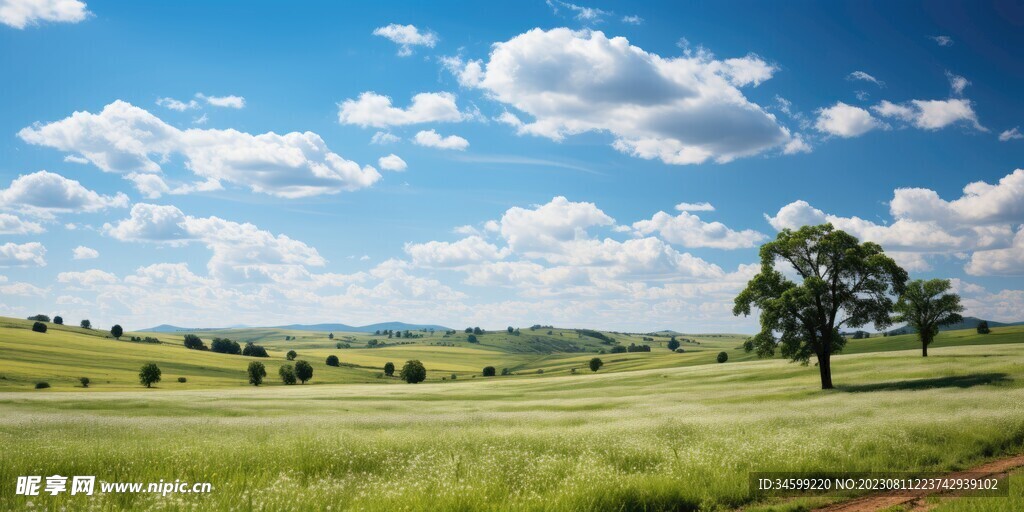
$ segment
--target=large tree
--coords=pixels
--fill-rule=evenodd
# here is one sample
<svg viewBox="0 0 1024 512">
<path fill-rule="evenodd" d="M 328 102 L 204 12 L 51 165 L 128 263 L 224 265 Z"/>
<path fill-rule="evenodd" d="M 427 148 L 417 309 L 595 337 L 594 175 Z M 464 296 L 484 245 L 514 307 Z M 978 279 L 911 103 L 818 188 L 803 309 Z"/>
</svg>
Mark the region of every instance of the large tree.
<svg viewBox="0 0 1024 512">
<path fill-rule="evenodd" d="M 890 314 L 893 310 L 892 294 L 899 295 L 904 291 L 908 273 L 885 254 L 880 246 L 870 242 L 860 243 L 857 238 L 827 224 L 815 226 L 805 226 L 797 230 L 786 229 L 760 248 L 761 270 L 736 298 L 733 311 L 735 315 L 749 315 L 754 307 L 760 310 L 760 332 L 745 342 L 744 347 L 748 352 L 755 351 L 759 357 L 771 357 L 778 347 L 784 357 L 807 364 L 812 355 L 817 358 L 822 389 L 832 389 L 831 355 L 842 350 L 846 341 L 838 332 L 843 327 L 860 327 L 870 323 L 883 329 L 891 323 Z M 798 278 L 798 283 L 790 279 L 780 269 L 788 269 Z"/>
<path fill-rule="evenodd" d="M 922 356 L 927 357 L 928 346 L 939 332 L 939 327 L 963 321 L 961 314 L 964 309 L 960 302 L 960 297 L 954 293 L 947 293 L 951 288 L 950 280 L 933 279 L 931 280 L 916 280 L 907 284 L 906 289 L 895 305 L 895 311 L 894 322 L 905 322 L 916 330 L 922 345 Z"/>
</svg>

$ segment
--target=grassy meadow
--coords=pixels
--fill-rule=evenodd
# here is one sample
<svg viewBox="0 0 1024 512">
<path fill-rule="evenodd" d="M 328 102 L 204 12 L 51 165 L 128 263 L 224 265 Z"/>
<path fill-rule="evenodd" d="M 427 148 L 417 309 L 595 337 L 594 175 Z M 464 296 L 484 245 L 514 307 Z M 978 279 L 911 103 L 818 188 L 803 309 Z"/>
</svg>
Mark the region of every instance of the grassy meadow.
<svg viewBox="0 0 1024 512">
<path fill-rule="evenodd" d="M 649 353 L 606 354 L 601 372 L 578 371 L 595 353 L 529 351 L 505 334 L 485 334 L 479 344 L 428 338 L 414 339 L 414 344 L 364 349 L 368 335 L 312 333 L 266 335 L 259 341 L 269 348 L 268 387 L 245 386 L 245 367 L 251 358 L 185 350 L 179 336 L 158 334 L 162 344 L 131 343 L 68 327 L 33 334 L 11 319 L 0 330 L 0 440 L 2 446 L 0 509 L 305 510 L 760 510 L 802 510 L 823 500 L 766 501 L 746 488 L 749 471 L 941 471 L 962 469 L 1024 448 L 1024 328 L 997 329 L 985 337 L 965 331 L 944 333 L 925 359 L 906 336 L 853 341 L 833 363 L 836 390 L 820 391 L 816 368 L 776 360 L 754 361 L 737 348 L 740 336 L 710 336 L 678 355 L 660 347 Z M 141 482 L 177 479 L 214 484 L 212 494 L 168 496 L 141 494 L 13 496 L 17 475 L 96 475 L 98 480 Z M 313 384 L 285 386 L 276 384 L 276 368 L 290 346 L 315 365 Z M 424 361 L 430 371 L 427 382 L 411 386 L 378 377 L 383 360 L 400 363 L 413 356 Z M 942 504 L 944 510 L 992 510 L 986 506 L 1021 503 L 1019 493 L 1010 499 L 959 500 Z M 165 380 L 152 390 L 139 387 L 135 372 L 151 359 L 163 367 Z M 484 364 L 517 369 L 518 377 L 472 378 Z M 326 367 L 322 360 L 331 352 L 353 366 Z M 75 387 L 79 374 L 93 375 L 92 388 Z M 36 379 L 50 380 L 52 389 L 31 390 Z M 730 353 L 728 364 L 712 363 L 721 349 Z M 344 336 L 351 337 L 352 349 L 332 348 Z M 445 380 L 450 372 L 464 372 L 457 381 Z M 189 377 L 185 385 L 173 381 L 178 374 Z"/>
</svg>

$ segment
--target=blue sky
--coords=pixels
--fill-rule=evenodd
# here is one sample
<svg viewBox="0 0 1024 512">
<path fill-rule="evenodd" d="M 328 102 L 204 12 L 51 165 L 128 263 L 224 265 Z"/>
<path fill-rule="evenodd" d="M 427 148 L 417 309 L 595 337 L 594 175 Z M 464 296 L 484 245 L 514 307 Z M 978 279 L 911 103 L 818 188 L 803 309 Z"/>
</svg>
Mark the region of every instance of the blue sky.
<svg viewBox="0 0 1024 512">
<path fill-rule="evenodd" d="M 16 317 L 41 312 L 137 328 L 163 323 L 197 326 L 335 321 L 356 324 L 392 320 L 492 327 L 540 323 L 613 329 L 751 332 L 754 320 L 731 316 L 731 299 L 756 270 L 757 246 L 784 227 L 827 220 L 863 239 L 878 241 L 917 277 L 952 277 L 972 315 L 1018 321 L 1024 308 L 1024 172 L 1021 167 L 1024 12 L 1008 3 L 816 2 L 629 2 L 396 3 L 355 7 L 339 3 L 136 2 L 0 0 L 0 67 L 5 70 L 0 107 L 0 311 Z"/>
</svg>

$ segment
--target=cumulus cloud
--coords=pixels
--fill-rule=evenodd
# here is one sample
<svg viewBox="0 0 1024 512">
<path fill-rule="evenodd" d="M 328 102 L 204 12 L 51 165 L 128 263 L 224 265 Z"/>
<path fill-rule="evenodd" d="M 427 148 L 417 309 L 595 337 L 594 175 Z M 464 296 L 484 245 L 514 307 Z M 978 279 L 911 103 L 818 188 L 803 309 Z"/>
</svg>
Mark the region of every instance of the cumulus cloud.
<svg viewBox="0 0 1024 512">
<path fill-rule="evenodd" d="M 208 182 L 227 182 L 247 187 L 256 192 L 288 198 L 294 198 L 356 190 L 370 186 L 382 177 L 372 166 L 361 167 L 331 151 L 320 136 L 312 132 L 293 132 L 281 135 L 271 132 L 255 135 L 235 130 L 197 129 L 179 130 L 143 109 L 119 100 L 108 105 L 99 113 L 77 112 L 62 120 L 46 124 L 37 124 L 20 130 L 19 136 L 28 143 L 51 147 L 85 158 L 105 172 L 160 174 L 161 163 L 173 154 L 183 155 L 188 169 Z"/>
<path fill-rule="evenodd" d="M 371 143 L 381 145 L 388 144 L 400 141 L 401 138 L 389 132 L 377 131 L 371 138 Z"/>
<path fill-rule="evenodd" d="M 378 164 L 381 169 L 393 171 L 403 171 L 407 169 L 407 163 L 400 157 L 394 154 L 391 154 L 384 157 L 382 157 L 378 160 Z"/>
<path fill-rule="evenodd" d="M 414 265 L 430 267 L 455 267 L 476 263 L 501 260 L 508 255 L 508 250 L 500 250 L 494 245 L 477 236 L 471 236 L 452 243 L 436 241 L 416 244 L 405 244 L 405 251 L 411 258 Z"/>
<path fill-rule="evenodd" d="M 1019 127 L 1015 127 L 1001 132 L 998 138 L 1000 142 L 1006 142 L 1012 140 L 1024 139 L 1024 134 L 1020 133 Z"/>
<path fill-rule="evenodd" d="M 464 61 L 461 56 L 446 56 L 439 59 L 443 67 L 455 76 L 460 85 L 464 87 L 475 87 L 479 84 L 483 77 L 483 64 L 481 60 L 474 60 Z"/>
<path fill-rule="evenodd" d="M 571 13 L 575 19 L 586 24 L 596 24 L 602 22 L 604 17 L 613 13 L 597 8 L 583 6 L 559 0 L 546 0 L 547 4 L 555 14 L 559 13 L 561 9 L 565 9 Z"/>
<path fill-rule="evenodd" d="M 21 175 L 12 181 L 8 188 L 0 190 L 0 208 L 15 209 L 31 214 L 49 218 L 58 213 L 74 213 L 93 212 L 111 208 L 121 208 L 129 206 L 129 199 L 124 193 L 118 193 L 113 196 L 103 195 L 82 186 L 80 182 L 44 170 L 26 175 Z"/>
<path fill-rule="evenodd" d="M 400 46 L 397 55 L 404 57 L 412 55 L 414 46 L 423 46 L 429 48 L 434 48 L 439 39 L 435 33 L 428 31 L 421 31 L 413 25 L 402 25 L 393 23 L 386 26 L 376 28 L 373 32 L 374 35 L 383 37 Z"/>
<path fill-rule="evenodd" d="M 624 23 L 634 25 L 640 25 L 644 23 L 644 18 L 636 15 L 627 15 L 620 20 Z"/>
<path fill-rule="evenodd" d="M 983 276 L 1024 276 L 1024 227 L 1021 227 L 1014 238 L 1011 246 L 1007 248 L 981 251 L 974 252 L 965 267 L 965 271 L 970 275 Z"/>
<path fill-rule="evenodd" d="M 462 151 L 469 147 L 469 143 L 466 139 L 456 135 L 442 136 L 432 129 L 418 132 L 413 139 L 414 143 L 421 146 L 443 149 Z"/>
<path fill-rule="evenodd" d="M 46 231 L 39 223 L 27 221 L 15 215 L 4 213 L 0 213 L 0 234 L 7 235 L 13 235 L 36 234 Z"/>
<path fill-rule="evenodd" d="M 46 265 L 45 257 L 46 249 L 41 243 L 33 242 L 18 244 L 11 242 L 0 245 L 0 267 L 42 266 Z"/>
<path fill-rule="evenodd" d="M 747 99 L 739 87 L 756 86 L 772 77 L 776 68 L 756 55 L 720 60 L 706 52 L 680 57 L 663 57 L 643 50 L 621 37 L 608 38 L 600 31 L 560 29 L 547 30 L 535 29 L 495 45 L 475 85 L 494 99 L 533 118 L 529 121 L 517 123 L 506 117 L 519 133 L 541 136 L 558 141 L 568 136 L 592 131 L 612 133 L 615 149 L 641 158 L 658 159 L 671 164 L 696 164 L 711 160 L 724 163 L 739 157 L 754 155 L 790 141 L 789 131 L 778 123 L 774 116 Z"/>
<path fill-rule="evenodd" d="M 48 294 L 46 290 L 29 283 L 17 282 L 15 283 L 0 285 L 0 294 L 11 296 L 36 297 L 42 297 Z"/>
<path fill-rule="evenodd" d="M 96 250 L 88 247 L 82 246 L 78 246 L 72 250 L 73 259 L 77 260 L 90 259 L 94 259 L 99 257 L 99 252 Z"/>
<path fill-rule="evenodd" d="M 13 28 L 22 29 L 45 22 L 79 23 L 91 15 L 85 3 L 79 0 L 0 0 L 0 22 Z"/>
<path fill-rule="evenodd" d="M 715 207 L 708 202 L 692 203 L 683 202 L 676 205 L 675 208 L 676 210 L 684 212 L 689 211 L 715 211 Z"/>
<path fill-rule="evenodd" d="M 648 235 L 657 232 L 661 238 L 671 243 L 690 248 L 699 248 L 736 249 L 753 247 L 766 238 L 764 234 L 751 230 L 736 231 L 719 222 L 704 222 L 697 216 L 682 209 L 679 214 L 674 216 L 664 212 L 657 212 L 651 219 L 634 222 L 632 226 L 638 235 Z"/>
<path fill-rule="evenodd" d="M 57 282 L 76 288 L 90 289 L 103 284 L 113 284 L 119 281 L 116 275 L 108 272 L 96 269 L 90 269 L 85 271 L 80 271 L 62 272 L 57 275 Z"/>
<path fill-rule="evenodd" d="M 245 107 L 245 101 L 244 97 L 232 95 L 220 96 L 208 96 L 198 92 L 195 97 L 201 100 L 212 106 L 226 108 L 240 109 Z"/>
<path fill-rule="evenodd" d="M 188 110 L 197 109 L 200 107 L 199 103 L 195 100 L 190 100 L 186 102 L 172 98 L 167 97 L 157 98 L 156 104 L 169 109 L 181 112 Z"/>
<path fill-rule="evenodd" d="M 972 84 L 965 77 L 954 74 L 946 70 L 946 76 L 949 81 L 952 93 L 957 96 L 962 95 L 965 88 Z"/>
<path fill-rule="evenodd" d="M 381 127 L 396 126 L 434 122 L 462 122 L 466 117 L 457 107 L 455 96 L 448 92 L 430 93 L 420 93 L 413 96 L 411 105 L 405 109 L 392 106 L 392 98 L 367 91 L 361 94 L 358 99 L 347 99 L 339 105 L 338 119 L 340 123 L 358 125 L 364 127 Z"/>
<path fill-rule="evenodd" d="M 858 137 L 874 129 L 884 128 L 885 124 L 876 119 L 867 110 L 838 101 L 835 105 L 817 110 L 818 116 L 814 126 L 819 131 L 831 135 L 847 138 Z"/>
<path fill-rule="evenodd" d="M 946 100 L 912 100 L 906 103 L 896 104 L 888 101 L 884 101 L 872 107 L 873 111 L 883 117 L 893 118 L 906 122 L 915 127 L 926 130 L 937 130 L 958 123 L 968 124 L 980 131 L 987 132 L 988 130 L 980 124 L 969 100 L 963 99 L 950 99 Z"/>
</svg>

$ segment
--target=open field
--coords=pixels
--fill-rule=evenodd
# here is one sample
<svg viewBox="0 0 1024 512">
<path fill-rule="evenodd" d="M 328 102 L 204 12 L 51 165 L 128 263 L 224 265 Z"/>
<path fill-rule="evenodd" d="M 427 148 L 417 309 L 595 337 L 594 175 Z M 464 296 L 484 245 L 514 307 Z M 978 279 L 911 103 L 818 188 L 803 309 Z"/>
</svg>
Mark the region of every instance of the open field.
<svg viewBox="0 0 1024 512">
<path fill-rule="evenodd" d="M 937 348 L 927 360 L 910 350 L 839 356 L 833 364 L 838 390 L 819 391 L 815 369 L 773 360 L 590 374 L 487 379 L 386 386 L 365 384 L 180 390 L 163 383 L 161 389 L 105 392 L 21 392 L 0 394 L 0 438 L 6 448 L 0 481 L 10 486 L 19 474 L 94 474 L 101 480 L 142 482 L 177 479 L 212 482 L 213 494 L 169 497 L 143 495 L 31 497 L 36 506 L 79 508 L 239 509 L 244 510 L 448 510 L 493 509 L 554 510 L 727 509 L 758 504 L 746 488 L 748 470 L 931 471 L 962 469 L 990 457 L 1024 451 L 1024 354 L 1019 343 Z M 5 494 L 0 509 L 22 509 L 26 499 Z M 772 509 L 799 509 L 806 502 L 788 502 Z"/>
</svg>

